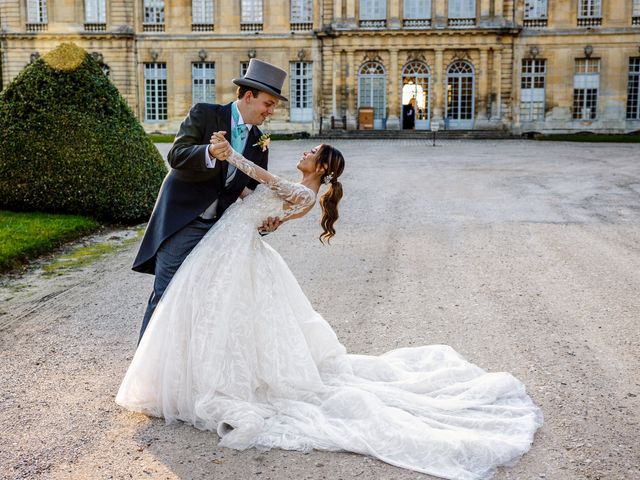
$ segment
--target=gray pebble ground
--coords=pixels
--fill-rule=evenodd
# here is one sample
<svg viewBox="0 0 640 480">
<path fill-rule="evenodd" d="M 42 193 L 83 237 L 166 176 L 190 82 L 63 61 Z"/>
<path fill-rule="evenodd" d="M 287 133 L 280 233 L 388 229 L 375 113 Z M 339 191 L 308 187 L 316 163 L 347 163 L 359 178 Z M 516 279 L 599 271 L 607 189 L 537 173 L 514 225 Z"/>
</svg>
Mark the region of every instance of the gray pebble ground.
<svg viewBox="0 0 640 480">
<path fill-rule="evenodd" d="M 266 240 L 282 253 L 315 307 L 331 323 L 350 353 L 379 354 L 397 347 L 439 343 L 450 344 L 465 357 L 489 371 L 509 371 L 521 379 L 545 415 L 546 424 L 537 434 L 532 450 L 513 468 L 499 470 L 495 479 L 639 479 L 640 470 L 640 146 L 631 144 L 594 144 L 515 141 L 445 141 L 433 148 L 427 140 L 340 141 L 334 143 L 347 156 L 348 168 L 342 179 L 346 194 L 332 247 L 319 245 L 318 208 L 302 220 L 287 224 Z M 42 275 L 43 260 L 21 277 L 4 277 L 0 291 L 0 478 L 111 479 L 425 479 L 429 477 L 350 453 L 240 452 L 219 448 L 215 434 L 124 411 L 112 401 L 135 348 L 137 333 L 153 278 L 128 270 L 136 250 L 135 243 L 92 264 L 52 278 Z M 298 154 L 318 142 L 308 140 L 272 143 L 271 171 L 294 178 Z M 117 243 L 134 234 L 133 230 L 113 231 L 83 242 Z"/>
</svg>

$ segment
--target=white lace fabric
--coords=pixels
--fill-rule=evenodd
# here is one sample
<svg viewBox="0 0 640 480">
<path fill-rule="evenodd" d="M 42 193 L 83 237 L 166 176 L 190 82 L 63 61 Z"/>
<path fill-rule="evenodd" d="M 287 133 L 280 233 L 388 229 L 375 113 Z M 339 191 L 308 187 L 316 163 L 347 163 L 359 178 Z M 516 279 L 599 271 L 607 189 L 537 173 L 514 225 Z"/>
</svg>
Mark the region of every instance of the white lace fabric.
<svg viewBox="0 0 640 480">
<path fill-rule="evenodd" d="M 183 263 L 166 291 L 137 350 L 115 400 L 127 409 L 165 418 L 168 423 L 179 420 L 220 434 L 220 446 L 238 449 L 263 448 L 345 450 L 372 456 L 391 464 L 448 479 L 466 480 L 490 478 L 497 466 L 512 464 L 530 448 L 536 429 L 542 425 L 542 414 L 529 398 L 522 383 L 508 373 L 488 373 L 465 360 L 450 347 L 442 345 L 398 349 L 377 357 L 348 354 L 330 326 L 313 308 L 281 256 L 258 236 L 256 228 L 266 217 L 283 215 L 283 198 L 290 205 L 307 205 L 315 196 L 309 189 L 277 178 L 272 181 L 263 178 L 255 193 L 232 205 Z M 259 177 L 251 165 L 239 161 L 241 170 Z"/>
<path fill-rule="evenodd" d="M 290 182 L 263 169 L 244 157 L 233 149 L 232 155 L 226 160 L 231 164 L 249 176 L 267 185 L 283 200 L 289 204 L 284 213 L 283 220 L 303 211 L 314 205 L 316 197 L 314 192 L 302 184 Z"/>
</svg>

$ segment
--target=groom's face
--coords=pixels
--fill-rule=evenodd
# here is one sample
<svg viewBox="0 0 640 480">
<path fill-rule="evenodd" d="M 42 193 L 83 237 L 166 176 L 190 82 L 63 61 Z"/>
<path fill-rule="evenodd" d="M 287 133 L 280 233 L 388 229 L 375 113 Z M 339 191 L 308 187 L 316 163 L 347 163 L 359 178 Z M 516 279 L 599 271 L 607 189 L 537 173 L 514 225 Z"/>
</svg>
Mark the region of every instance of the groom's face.
<svg viewBox="0 0 640 480">
<path fill-rule="evenodd" d="M 275 109 L 279 102 L 279 99 L 268 93 L 260 91 L 258 96 L 254 97 L 251 91 L 246 93 L 241 102 L 245 108 L 242 114 L 243 120 L 247 123 L 255 125 L 260 125 L 274 113 Z"/>
</svg>

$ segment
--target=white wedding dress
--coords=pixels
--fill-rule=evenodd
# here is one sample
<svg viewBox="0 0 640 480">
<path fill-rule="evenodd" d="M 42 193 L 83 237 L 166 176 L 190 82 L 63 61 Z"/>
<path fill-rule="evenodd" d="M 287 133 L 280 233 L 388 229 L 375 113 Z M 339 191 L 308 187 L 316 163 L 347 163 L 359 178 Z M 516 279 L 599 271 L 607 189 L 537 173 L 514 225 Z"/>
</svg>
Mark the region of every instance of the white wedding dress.
<svg viewBox="0 0 640 480">
<path fill-rule="evenodd" d="M 530 448 L 536 429 L 542 425 L 542 414 L 528 396 L 522 383 L 508 373 L 488 373 L 464 359 L 447 345 L 396 349 L 378 357 L 348 354 L 328 323 L 314 310 L 281 256 L 258 236 L 257 228 L 266 217 L 291 215 L 314 203 L 315 195 L 306 187 L 271 176 L 267 185 L 261 183 L 255 192 L 232 206 L 189 255 L 172 280 L 152 318 L 117 394 L 116 402 L 128 409 L 172 421 L 181 420 L 201 429 L 217 431 L 221 438 L 219 445 L 236 449 L 261 448 L 343 450 L 370 455 L 393 465 L 449 479 L 482 479 L 491 477 L 497 466 L 513 464 Z M 251 175 L 257 176 L 252 164 L 235 153 L 229 161 Z M 283 198 L 294 210 L 283 211 Z"/>
</svg>

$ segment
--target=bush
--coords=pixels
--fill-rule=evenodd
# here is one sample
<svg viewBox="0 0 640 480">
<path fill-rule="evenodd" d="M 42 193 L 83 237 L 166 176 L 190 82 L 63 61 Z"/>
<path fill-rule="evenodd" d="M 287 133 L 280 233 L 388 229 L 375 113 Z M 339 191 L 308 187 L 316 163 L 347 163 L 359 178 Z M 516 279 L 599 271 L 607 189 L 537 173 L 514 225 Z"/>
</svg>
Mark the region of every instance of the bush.
<svg viewBox="0 0 640 480">
<path fill-rule="evenodd" d="M 29 66 L 0 94 L 0 208 L 21 211 L 38 211 L 87 215 L 104 220 L 132 222 L 147 218 L 152 209 L 166 169 L 159 153 L 116 88 L 101 70 L 99 64 L 82 49 L 73 44 L 61 44 L 54 50 Z"/>
</svg>

